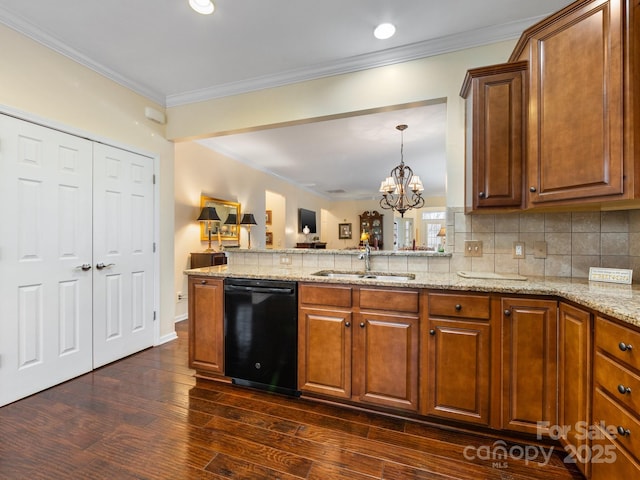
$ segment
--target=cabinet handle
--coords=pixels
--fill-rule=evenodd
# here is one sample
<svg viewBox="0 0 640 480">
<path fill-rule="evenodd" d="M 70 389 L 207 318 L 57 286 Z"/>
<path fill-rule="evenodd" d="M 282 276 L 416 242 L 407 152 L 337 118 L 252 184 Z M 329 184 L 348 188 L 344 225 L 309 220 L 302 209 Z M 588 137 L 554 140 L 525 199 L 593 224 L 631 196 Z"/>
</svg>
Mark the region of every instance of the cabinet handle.
<svg viewBox="0 0 640 480">
<path fill-rule="evenodd" d="M 435 336 L 436 332 L 436 330 L 435 329 L 431 329 L 429 332 L 430 335 Z"/>
<path fill-rule="evenodd" d="M 79 269 L 80 269 L 83 271 L 87 271 L 91 269 L 92 268 L 91 264 L 85 264 L 87 263 L 80 265 L 74 268 Z"/>
<path fill-rule="evenodd" d="M 529 190 L 531 193 L 535 193 L 537 190 L 538 189 L 534 186 L 531 186 L 529 189 Z"/>
<path fill-rule="evenodd" d="M 505 309 L 504 312 L 504 316 L 509 317 L 511 315 L 511 311 L 509 309 Z"/>
<path fill-rule="evenodd" d="M 631 388 L 627 386 L 620 384 L 617 388 L 620 394 L 630 394 L 631 392 Z"/>
<path fill-rule="evenodd" d="M 624 342 L 620 342 L 619 345 L 619 349 L 624 352 L 625 351 L 631 351 L 633 348 L 631 344 L 625 344 Z"/>
<path fill-rule="evenodd" d="M 617 429 L 619 435 L 624 436 L 630 436 L 631 433 L 629 429 L 625 429 L 624 427 L 620 426 L 618 426 Z"/>
<path fill-rule="evenodd" d="M 361 328 L 364 328 L 365 327 L 365 323 L 363 322 L 361 322 L 360 325 Z"/>
<path fill-rule="evenodd" d="M 207 280 L 202 280 L 199 282 L 203 285 L 207 284 Z"/>
<path fill-rule="evenodd" d="M 486 195 L 485 192 L 479 192 L 478 196 L 480 199 L 484 199 Z"/>
<path fill-rule="evenodd" d="M 345 323 L 345 327 L 349 328 L 351 324 L 349 321 L 346 321 Z"/>
<path fill-rule="evenodd" d="M 459 312 L 460 310 L 461 312 L 462 306 L 460 304 L 456 304 L 454 308 L 455 308 L 455 310 Z"/>
</svg>

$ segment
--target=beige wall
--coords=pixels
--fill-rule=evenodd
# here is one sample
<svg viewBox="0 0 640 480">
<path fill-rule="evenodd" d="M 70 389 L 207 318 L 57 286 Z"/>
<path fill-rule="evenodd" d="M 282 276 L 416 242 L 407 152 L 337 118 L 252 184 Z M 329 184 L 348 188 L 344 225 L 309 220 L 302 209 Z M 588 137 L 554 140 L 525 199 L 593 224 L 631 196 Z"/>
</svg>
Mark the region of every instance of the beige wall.
<svg viewBox="0 0 640 480">
<path fill-rule="evenodd" d="M 466 72 L 469 68 L 507 61 L 516 41 L 507 41 L 490 45 L 379 68 L 314 80 L 306 82 L 193 104 L 168 108 L 167 137 L 176 140 L 184 140 L 295 122 L 301 122 L 354 112 L 439 99 L 444 99 L 447 103 L 446 151 L 448 167 L 447 176 L 447 206 L 464 206 L 464 101 L 459 97 L 460 88 Z"/>
<path fill-rule="evenodd" d="M 161 214 L 159 230 L 160 274 L 160 337 L 170 336 L 174 330 L 173 278 L 174 274 L 173 233 L 173 144 L 165 139 L 164 128 L 144 118 L 144 109 L 147 105 L 163 111 L 161 106 L 157 105 L 59 54 L 52 51 L 0 24 L 0 111 L 22 115 L 28 119 L 38 119 L 44 123 L 123 147 L 127 147 L 158 157 L 160 161 L 159 181 Z"/>
<path fill-rule="evenodd" d="M 300 189 L 276 177 L 252 168 L 215 152 L 195 142 L 182 142 L 175 145 L 176 165 L 174 174 L 175 206 L 175 264 L 174 268 L 175 292 L 187 293 L 187 277 L 182 273 L 189 265 L 189 253 L 202 251 L 207 247 L 207 243 L 200 240 L 199 226 L 195 219 L 199 216 L 200 194 L 240 203 L 242 213 L 253 213 L 258 224 L 251 228 L 251 248 L 265 248 L 265 225 L 266 197 L 268 191 L 276 192 L 286 198 L 285 212 L 274 211 L 278 224 L 284 232 L 283 246 L 294 246 L 296 242 L 303 241 L 303 236 L 297 233 L 297 209 L 301 207 L 313 210 L 319 213 L 323 207 L 329 204 L 327 200 Z M 177 319 L 185 318 L 187 311 L 187 299 L 177 301 L 176 294 L 172 292 L 172 298 L 176 298 L 175 315 Z M 242 248 L 247 248 L 247 228 L 240 227 L 240 243 Z"/>
</svg>

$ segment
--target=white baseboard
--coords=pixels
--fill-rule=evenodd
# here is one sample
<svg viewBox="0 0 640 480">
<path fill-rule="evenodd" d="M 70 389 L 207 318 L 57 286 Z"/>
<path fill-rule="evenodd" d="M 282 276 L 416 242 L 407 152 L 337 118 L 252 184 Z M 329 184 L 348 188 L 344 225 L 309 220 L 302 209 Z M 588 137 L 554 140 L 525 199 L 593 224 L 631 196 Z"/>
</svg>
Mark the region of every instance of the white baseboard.
<svg viewBox="0 0 640 480">
<path fill-rule="evenodd" d="M 186 313 L 175 317 L 174 323 L 177 323 L 188 319 L 188 314 Z"/>
<path fill-rule="evenodd" d="M 175 331 L 174 331 L 160 337 L 158 342 L 156 346 L 169 342 L 178 338 L 178 337 Z"/>
</svg>

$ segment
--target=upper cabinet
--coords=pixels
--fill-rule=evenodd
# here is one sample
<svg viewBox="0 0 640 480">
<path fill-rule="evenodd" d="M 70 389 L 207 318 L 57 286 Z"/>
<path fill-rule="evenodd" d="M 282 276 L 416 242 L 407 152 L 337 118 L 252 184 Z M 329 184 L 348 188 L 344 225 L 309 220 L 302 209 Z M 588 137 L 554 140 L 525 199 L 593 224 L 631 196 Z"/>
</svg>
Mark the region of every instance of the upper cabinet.
<svg viewBox="0 0 640 480">
<path fill-rule="evenodd" d="M 501 208 L 511 209 L 523 207 L 523 170 L 524 150 L 525 76 L 528 62 L 523 61 L 469 70 L 463 84 L 461 95 L 466 101 L 466 168 L 465 205 L 467 211 Z"/>
<path fill-rule="evenodd" d="M 640 157 L 634 152 L 640 143 L 640 128 L 635 126 L 640 108 L 640 94 L 635 72 L 640 64 L 640 2 L 621 0 L 579 0 L 528 29 L 523 33 L 508 63 L 515 65 L 528 61 L 523 88 L 525 92 L 524 157 L 522 176 L 524 183 L 524 208 L 633 200 L 640 199 Z M 475 174 L 468 181 L 478 199 L 467 203 L 467 210 L 479 211 L 486 206 L 495 207 L 479 201 L 491 194 L 485 187 L 501 187 L 504 198 L 505 187 L 513 183 L 513 165 L 518 163 L 519 150 L 511 144 L 506 148 L 507 137 L 510 143 L 520 124 L 513 111 L 495 107 L 490 101 L 501 103 L 494 98 L 480 106 L 489 110 L 478 114 L 475 110 L 478 104 L 466 98 L 473 124 L 467 126 L 468 147 L 474 152 L 467 156 L 467 171 Z M 496 143 L 495 138 L 502 138 L 502 149 L 486 148 Z M 505 134 L 501 135 L 487 126 L 499 126 Z M 491 167 L 490 174 L 482 173 L 487 164 Z M 477 69 L 469 72 L 468 77 L 473 76 Z M 484 86 L 484 95 L 490 90 Z"/>
</svg>

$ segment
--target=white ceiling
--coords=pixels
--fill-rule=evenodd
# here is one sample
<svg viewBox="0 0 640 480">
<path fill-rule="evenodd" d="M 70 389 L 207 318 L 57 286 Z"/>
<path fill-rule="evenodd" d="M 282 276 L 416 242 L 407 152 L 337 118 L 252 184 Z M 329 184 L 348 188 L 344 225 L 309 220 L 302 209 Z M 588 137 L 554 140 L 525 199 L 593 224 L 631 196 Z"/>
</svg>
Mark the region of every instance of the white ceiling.
<svg viewBox="0 0 640 480">
<path fill-rule="evenodd" d="M 216 11 L 208 17 L 194 13 L 185 0 L 0 0 L 0 22 L 21 32 L 160 104 L 171 106 L 379 66 L 518 37 L 523 30 L 541 18 L 568 5 L 571 0 L 320 0 L 214 0 Z M 362 198 L 375 195 L 381 179 L 399 162 L 400 134 L 393 128 L 401 122 L 410 125 L 405 134 L 405 161 L 416 170 L 433 194 L 444 185 L 444 126 L 443 105 L 395 112 L 356 116 L 345 119 L 210 139 L 204 143 L 234 158 L 297 183 L 332 198 Z M 387 41 L 375 40 L 372 29 L 383 20 L 397 25 L 397 34 Z M 346 190 L 350 195 L 327 194 L 327 190 Z M 428 185 L 432 177 L 440 186 Z M 347 164 L 362 165 L 354 170 Z"/>
</svg>

